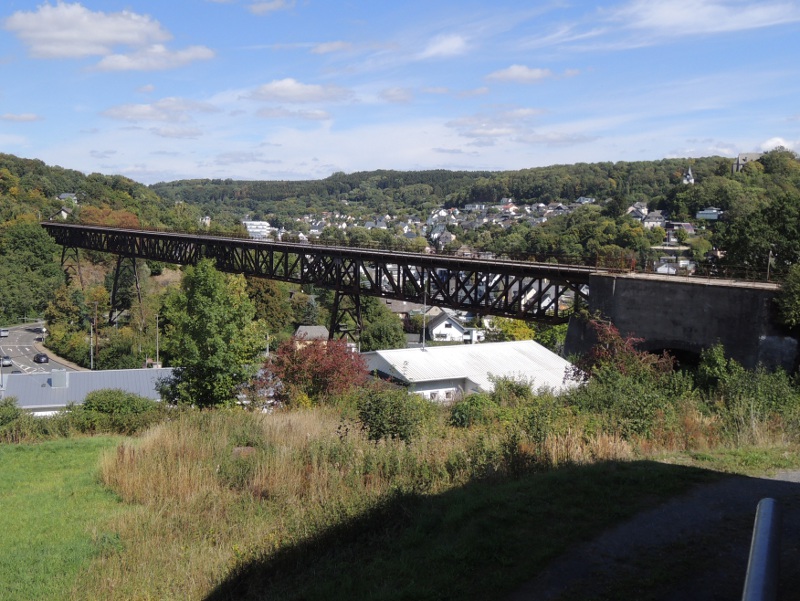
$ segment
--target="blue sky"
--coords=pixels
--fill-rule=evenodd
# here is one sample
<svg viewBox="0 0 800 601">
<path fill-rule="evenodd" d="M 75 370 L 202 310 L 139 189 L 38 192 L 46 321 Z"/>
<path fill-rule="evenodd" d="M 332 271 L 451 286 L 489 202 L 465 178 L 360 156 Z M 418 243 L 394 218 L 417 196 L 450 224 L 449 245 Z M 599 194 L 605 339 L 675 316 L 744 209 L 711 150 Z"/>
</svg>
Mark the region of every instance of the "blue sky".
<svg viewBox="0 0 800 601">
<path fill-rule="evenodd" d="M 188 178 L 317 179 L 337 171 L 442 169 L 501 170 L 580 162 L 654 160 L 670 157 L 727 156 L 784 146 L 800 151 L 800 0 L 626 0 L 601 2 L 432 0 L 399 2 L 318 0 L 112 0 L 72 2 L 6 0 L 0 9 L 0 151 L 90 173 L 121 174 L 146 184 Z"/>
</svg>

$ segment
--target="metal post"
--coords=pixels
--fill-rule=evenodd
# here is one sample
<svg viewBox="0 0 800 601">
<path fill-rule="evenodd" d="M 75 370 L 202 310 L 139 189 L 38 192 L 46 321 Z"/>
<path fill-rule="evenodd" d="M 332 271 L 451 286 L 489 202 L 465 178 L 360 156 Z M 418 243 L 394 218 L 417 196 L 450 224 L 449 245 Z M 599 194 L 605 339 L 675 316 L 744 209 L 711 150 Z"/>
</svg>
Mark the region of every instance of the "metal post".
<svg viewBox="0 0 800 601">
<path fill-rule="evenodd" d="M 426 293 L 427 289 L 426 282 L 426 272 L 423 266 L 422 278 L 423 296 L 423 315 L 422 313 L 423 321 L 422 346 L 422 350 L 425 351 L 426 343 L 426 315 L 427 311 L 426 304 Z"/>
<path fill-rule="evenodd" d="M 95 332 L 94 339 L 94 352 L 96 356 L 99 350 L 98 345 L 98 331 L 97 327 L 98 311 L 98 303 L 96 300 L 94 303 L 95 308 L 94 325 Z"/>
<path fill-rule="evenodd" d="M 780 548 L 780 538 L 781 514 L 780 507 L 775 499 L 765 498 L 758 503 L 756 514 L 744 587 L 742 601 L 776 601 L 777 595 Z"/>
<path fill-rule="evenodd" d="M 156 365 L 160 368 L 159 347 L 159 315 L 160 314 L 156 313 Z"/>
</svg>

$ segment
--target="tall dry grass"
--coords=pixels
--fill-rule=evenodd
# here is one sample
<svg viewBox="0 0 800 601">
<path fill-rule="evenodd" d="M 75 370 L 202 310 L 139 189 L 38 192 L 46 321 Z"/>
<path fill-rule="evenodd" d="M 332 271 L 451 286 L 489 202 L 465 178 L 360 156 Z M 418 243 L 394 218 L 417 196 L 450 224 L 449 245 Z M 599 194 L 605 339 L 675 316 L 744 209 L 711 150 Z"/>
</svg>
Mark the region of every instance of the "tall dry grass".
<svg viewBox="0 0 800 601">
<path fill-rule="evenodd" d="M 464 429 L 435 427 L 412 444 L 395 441 L 370 442 L 355 423 L 344 421 L 336 410 L 318 409 L 261 415 L 235 411 L 188 412 L 152 429 L 141 438 L 128 440 L 104 457 L 100 469 L 102 481 L 134 508 L 104 530 L 118 533 L 123 545 L 99 556 L 74 592 L 74 598 L 132 599 L 167 598 L 200 599 L 240 565 L 297 542 L 372 508 L 394 491 L 435 494 L 477 478 L 506 472 L 510 453 L 532 464 L 555 465 L 632 457 L 630 445 L 619 438 L 602 434 L 586 437 L 576 432 L 547 438 L 543 444 L 532 446 L 520 440 L 510 450 L 508 436 L 500 429 Z"/>
<path fill-rule="evenodd" d="M 188 411 L 134 439 L 128 440 L 103 458 L 101 480 L 133 508 L 103 530 L 118 533 L 122 545 L 103 550 L 72 595 L 77 599 L 202 599 L 237 568 L 298 543 L 374 508 L 396 491 L 435 495 L 476 479 L 568 465 L 639 458 L 666 450 L 697 450 L 720 445 L 722 432 L 719 418 L 701 410 L 696 403 L 688 402 L 656 417 L 652 437 L 625 438 L 600 426 L 586 415 L 569 415 L 541 439 L 524 434 L 524 422 L 467 428 L 449 427 L 443 410 L 411 444 L 396 440 L 370 441 L 357 423 L 346 419 L 339 410 L 323 407 L 264 415 L 235 411 Z"/>
</svg>

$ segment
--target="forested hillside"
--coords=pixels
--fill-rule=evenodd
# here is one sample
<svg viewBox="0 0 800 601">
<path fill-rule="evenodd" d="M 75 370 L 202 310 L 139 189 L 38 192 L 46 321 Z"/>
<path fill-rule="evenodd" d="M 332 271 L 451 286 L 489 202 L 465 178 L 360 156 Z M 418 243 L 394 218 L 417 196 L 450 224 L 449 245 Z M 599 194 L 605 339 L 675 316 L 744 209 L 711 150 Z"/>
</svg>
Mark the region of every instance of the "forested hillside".
<svg viewBox="0 0 800 601">
<path fill-rule="evenodd" d="M 310 211 L 346 211 L 357 216 L 379 213 L 399 214 L 422 213 L 435 206 L 461 207 L 471 203 L 494 203 L 507 196 L 521 203 L 571 202 L 581 196 L 618 199 L 621 204 L 640 201 L 657 203 L 665 199 L 682 178 L 686 169 L 690 166 L 698 179 L 730 174 L 731 159 L 712 157 L 697 159 L 669 159 L 651 162 L 629 162 L 564 165 L 503 172 L 454 172 L 441 170 L 410 172 L 386 171 L 360 172 L 351 174 L 337 173 L 323 180 L 307 181 L 281 181 L 187 180 L 156 184 L 151 188 L 164 198 L 197 206 L 214 219 L 222 215 L 249 215 L 251 219 L 270 219 L 299 216 Z"/>
</svg>

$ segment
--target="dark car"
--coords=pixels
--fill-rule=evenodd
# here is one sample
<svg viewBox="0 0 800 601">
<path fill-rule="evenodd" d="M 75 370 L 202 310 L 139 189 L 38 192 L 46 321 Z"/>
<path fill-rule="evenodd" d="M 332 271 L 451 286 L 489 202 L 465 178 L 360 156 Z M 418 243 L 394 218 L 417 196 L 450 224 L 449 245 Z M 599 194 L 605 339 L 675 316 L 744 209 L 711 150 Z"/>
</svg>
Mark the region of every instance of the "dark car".
<svg viewBox="0 0 800 601">
<path fill-rule="evenodd" d="M 43 353 L 38 353 L 33 357 L 33 361 L 37 363 L 49 363 L 49 358 L 47 354 Z"/>
<path fill-rule="evenodd" d="M 8 355 L 4 356 L 0 359 L 0 365 L 2 365 L 2 367 L 9 367 L 13 365 L 12 359 Z"/>
</svg>

